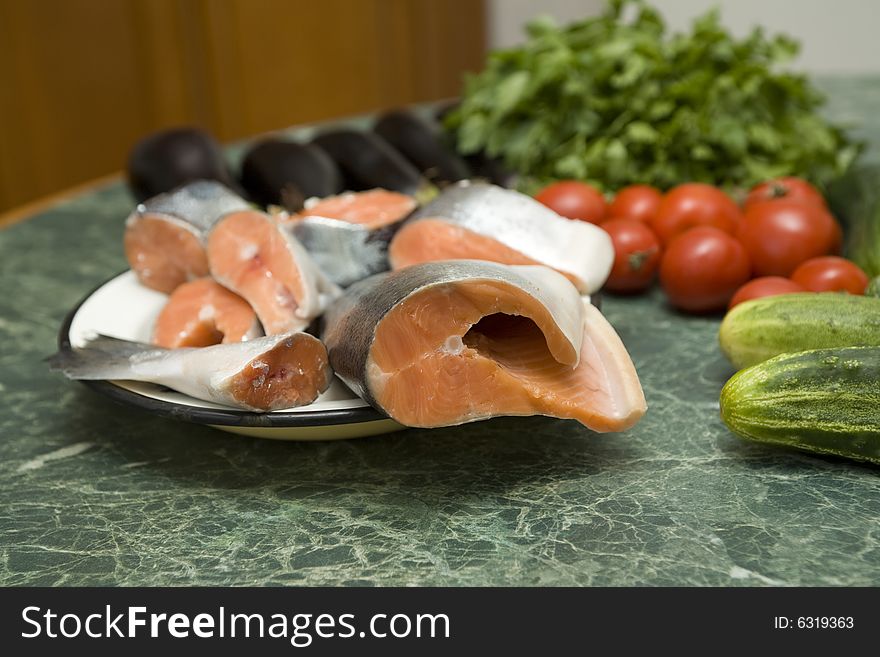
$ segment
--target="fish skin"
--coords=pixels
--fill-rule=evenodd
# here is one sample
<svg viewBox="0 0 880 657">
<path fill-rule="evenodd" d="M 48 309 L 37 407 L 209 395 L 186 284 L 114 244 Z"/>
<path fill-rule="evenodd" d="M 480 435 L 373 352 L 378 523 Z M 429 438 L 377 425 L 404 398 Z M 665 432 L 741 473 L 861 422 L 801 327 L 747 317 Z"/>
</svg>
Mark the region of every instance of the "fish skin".
<svg viewBox="0 0 880 657">
<path fill-rule="evenodd" d="M 543 266 L 509 266 L 487 261 L 471 260 L 456 260 L 424 263 L 393 272 L 377 274 L 352 285 L 326 312 L 321 323 L 321 337 L 327 347 L 331 365 L 338 376 L 358 395 L 376 408 L 382 409 L 368 387 L 368 361 L 377 326 L 389 311 L 412 295 L 426 288 L 444 286 L 456 282 L 486 280 L 509 283 L 522 289 L 546 306 L 570 344 L 573 354 L 571 364 L 577 365 L 583 337 L 583 316 L 580 312 L 582 300 L 574 286 L 561 274 Z"/>
<path fill-rule="evenodd" d="M 336 219 L 310 215 L 294 221 L 289 225 L 293 233 L 319 266 L 336 285 L 346 287 L 369 276 L 389 269 L 387 253 L 389 243 L 401 222 L 375 229 L 368 229 L 363 226 Z"/>
<path fill-rule="evenodd" d="M 586 222 L 564 218 L 531 197 L 513 190 L 482 182 L 462 181 L 447 187 L 432 201 L 416 211 L 407 221 L 406 225 L 425 219 L 440 219 L 485 236 L 493 238 L 539 263 L 573 275 L 578 279 L 578 287 L 581 292 L 590 294 L 596 292 L 607 279 L 614 261 L 614 249 L 609 235 L 599 227 Z M 591 257 L 585 260 L 584 253 L 589 253 Z"/>
<path fill-rule="evenodd" d="M 387 252 L 389 242 L 401 224 L 417 207 L 417 200 L 402 194 L 379 188 L 360 192 L 349 192 L 321 199 L 313 198 L 307 200 L 303 210 L 291 218 L 289 223 L 296 237 L 335 283 L 344 287 L 369 276 L 389 269 Z"/>
<path fill-rule="evenodd" d="M 130 225 L 145 215 L 159 215 L 175 223 L 186 227 L 203 240 L 207 232 L 216 221 L 226 214 L 237 211 L 249 209 L 250 205 L 237 194 L 221 183 L 215 181 L 203 180 L 184 185 L 172 191 L 151 198 L 139 204 L 128 218 L 125 224 Z"/>
<path fill-rule="evenodd" d="M 99 335 L 80 348 L 64 347 L 48 359 L 50 369 L 76 380 L 130 380 L 159 384 L 201 400 L 254 411 L 275 410 L 251 406 L 232 396 L 230 386 L 232 379 L 254 361 L 283 343 L 285 347 L 294 348 L 300 341 L 320 343 L 318 339 L 306 333 L 292 332 L 237 343 L 198 348 L 165 349 L 152 345 Z M 332 378 L 332 371 L 328 364 L 325 369 L 326 383 L 316 392 L 315 397 L 328 387 Z"/>
<path fill-rule="evenodd" d="M 327 274 L 318 264 L 296 237 L 290 225 L 279 224 L 279 228 L 287 239 L 287 245 L 299 265 L 307 295 L 297 309 L 296 314 L 308 323 L 323 314 L 330 303 L 342 294 L 341 288 L 333 282 Z"/>
</svg>

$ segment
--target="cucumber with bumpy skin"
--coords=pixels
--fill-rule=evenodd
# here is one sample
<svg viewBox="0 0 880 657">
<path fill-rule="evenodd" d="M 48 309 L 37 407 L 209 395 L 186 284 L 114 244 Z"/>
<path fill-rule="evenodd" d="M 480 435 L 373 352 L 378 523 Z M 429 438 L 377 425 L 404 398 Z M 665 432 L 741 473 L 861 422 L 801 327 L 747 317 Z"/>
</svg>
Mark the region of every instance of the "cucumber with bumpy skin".
<svg viewBox="0 0 880 657">
<path fill-rule="evenodd" d="M 880 346 L 880 298 L 868 297 L 832 292 L 828 293 L 798 293 L 760 298 L 737 305 L 724 318 L 719 331 L 719 341 L 723 352 L 738 369 L 756 364 L 779 354 L 812 349 L 857 346 Z"/>
<path fill-rule="evenodd" d="M 830 454 L 880 464 L 880 346 L 812 350 L 781 355 L 740 371 L 729 380 L 722 390 L 720 402 L 722 419 L 733 432 L 746 439 L 792 447 L 823 454 Z"/>
</svg>

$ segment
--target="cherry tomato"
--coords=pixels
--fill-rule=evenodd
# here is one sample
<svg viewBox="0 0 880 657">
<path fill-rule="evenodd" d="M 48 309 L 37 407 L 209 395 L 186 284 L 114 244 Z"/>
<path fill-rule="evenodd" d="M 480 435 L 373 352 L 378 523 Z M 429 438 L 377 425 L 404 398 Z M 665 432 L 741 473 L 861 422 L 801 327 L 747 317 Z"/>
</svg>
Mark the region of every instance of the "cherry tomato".
<svg viewBox="0 0 880 657">
<path fill-rule="evenodd" d="M 540 191 L 534 198 L 559 214 L 570 219 L 577 219 L 598 224 L 605 218 L 607 208 L 604 196 L 595 188 L 585 183 L 573 180 L 566 180 L 551 184 Z"/>
<path fill-rule="evenodd" d="M 735 234 L 740 218 L 740 211 L 737 205 L 729 196 L 719 189 L 710 185 L 699 183 L 687 183 L 673 188 L 663 198 L 650 224 L 664 245 L 668 245 L 674 237 L 693 227 L 707 225 L 720 229 L 730 234 Z"/>
<path fill-rule="evenodd" d="M 646 185 L 632 185 L 619 190 L 608 207 L 608 217 L 613 218 L 625 218 L 645 222 L 649 222 L 655 215 L 662 199 L 662 193 L 654 187 Z"/>
<path fill-rule="evenodd" d="M 744 203 L 745 210 L 762 201 L 784 198 L 817 205 L 824 208 L 826 204 L 822 195 L 815 187 L 805 180 L 794 177 L 784 177 L 760 183 L 751 189 Z"/>
<path fill-rule="evenodd" d="M 730 309 L 739 304 L 749 300 L 778 295 L 806 291 L 803 286 L 789 279 L 776 276 L 770 276 L 756 278 L 739 288 L 731 300 L 728 307 Z"/>
<path fill-rule="evenodd" d="M 698 313 L 712 312 L 724 309 L 736 291 L 749 280 L 751 271 L 748 255 L 743 247 L 736 239 L 720 229 L 710 226 L 701 226 L 693 228 L 672 241 L 661 260 L 660 281 L 672 305 L 687 312 Z"/>
<path fill-rule="evenodd" d="M 601 226 L 611 237 L 615 252 L 615 261 L 610 275 L 605 285 L 608 290 L 615 292 L 638 292 L 647 288 L 653 281 L 660 261 L 661 251 L 659 240 L 647 225 L 637 220 L 620 218 L 604 222 Z"/>
<path fill-rule="evenodd" d="M 839 291 L 857 295 L 863 295 L 870 280 L 865 272 L 854 263 L 844 258 L 833 256 L 812 258 L 800 265 L 792 275 L 792 280 L 810 291 L 816 292 Z"/>
<path fill-rule="evenodd" d="M 749 253 L 755 274 L 759 276 L 788 276 L 802 263 L 811 258 L 827 254 L 834 248 L 836 236 L 835 221 L 826 209 L 790 199 L 780 199 L 754 204 L 745 214 L 736 235 Z"/>
</svg>

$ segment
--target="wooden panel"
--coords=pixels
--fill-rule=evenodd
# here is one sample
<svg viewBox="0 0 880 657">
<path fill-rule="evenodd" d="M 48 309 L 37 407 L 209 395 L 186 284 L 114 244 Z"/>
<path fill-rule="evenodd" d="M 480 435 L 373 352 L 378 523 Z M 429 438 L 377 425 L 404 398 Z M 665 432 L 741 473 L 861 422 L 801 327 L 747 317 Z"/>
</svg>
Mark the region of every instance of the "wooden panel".
<svg viewBox="0 0 880 657">
<path fill-rule="evenodd" d="M 377 28 L 377 7 L 383 0 L 323 0 L 316 2 L 309 0 L 249 0 L 203 0 L 210 42 L 211 74 L 219 117 L 217 129 L 222 139 L 236 138 L 305 121 L 358 112 L 378 105 L 380 92 L 377 61 L 382 34 Z"/>
<path fill-rule="evenodd" d="M 200 103 L 204 90 L 193 84 L 204 62 L 193 59 L 193 44 L 186 32 L 186 8 L 190 3 L 177 0 L 136 0 L 131 3 L 134 23 L 130 26 L 131 36 L 136 45 L 137 69 L 140 73 L 138 80 L 138 99 L 146 109 L 148 119 L 143 129 L 151 130 L 155 124 L 166 125 L 189 121 L 205 122 L 206 113 Z"/>
<path fill-rule="evenodd" d="M 457 96 L 461 90 L 463 72 L 478 71 L 484 62 L 486 23 L 483 7 L 469 0 L 418 0 L 411 2 L 404 0 L 390 0 L 382 4 L 386 12 L 400 15 L 394 23 L 398 29 L 396 50 L 386 75 L 394 75 L 402 60 L 410 61 L 405 73 L 409 76 L 406 97 L 408 102 L 420 101 Z"/>
<path fill-rule="evenodd" d="M 204 13 L 215 105 L 217 113 L 215 126 L 222 139 L 233 139 L 298 123 L 352 114 L 400 104 L 454 96 L 460 91 L 462 71 L 479 69 L 485 56 L 485 19 L 483 3 L 473 0 L 250 0 L 201 0 Z"/>
<path fill-rule="evenodd" d="M 156 127 L 193 120 L 184 84 L 179 72 L 179 35 L 168 29 L 176 25 L 174 0 L 133 0 L 125 2 L 107 2 L 100 0 L 55 0 L 39 2 L 0 0 L 0 78 L 3 82 L 0 122 L 3 136 L 0 146 L 0 208 L 9 207 L 76 183 L 94 178 L 122 168 L 129 147 L 138 137 Z"/>
<path fill-rule="evenodd" d="M 451 96 L 459 92 L 461 71 L 477 68 L 483 60 L 485 22 L 483 0 L 0 0 L 0 210 L 122 168 L 131 143 L 153 130 L 177 124 L 195 124 L 211 130 L 222 140 L 231 140 L 303 122 L 352 114 L 394 105 Z"/>
</svg>

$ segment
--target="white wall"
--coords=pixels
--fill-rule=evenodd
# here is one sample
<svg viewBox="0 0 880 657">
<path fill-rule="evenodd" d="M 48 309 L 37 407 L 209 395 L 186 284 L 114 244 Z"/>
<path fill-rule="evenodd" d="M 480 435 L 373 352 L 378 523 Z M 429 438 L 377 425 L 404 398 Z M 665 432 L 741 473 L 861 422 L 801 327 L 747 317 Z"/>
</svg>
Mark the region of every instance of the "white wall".
<svg viewBox="0 0 880 657">
<path fill-rule="evenodd" d="M 540 15 L 549 15 L 564 23 L 599 13 L 604 5 L 603 0 L 488 0 L 489 19 L 488 24 L 488 41 L 491 48 L 507 47 L 523 40 L 523 25 L 534 17 Z"/>
<path fill-rule="evenodd" d="M 880 72 L 880 0 L 653 0 L 653 4 L 660 9 L 671 29 L 680 30 L 688 26 L 692 18 L 714 6 L 720 6 L 723 23 L 737 35 L 745 35 L 754 25 L 761 24 L 771 33 L 784 32 L 801 41 L 801 54 L 794 66 L 815 73 L 847 72 L 852 73 Z M 602 0 L 489 0 L 489 42 L 494 47 L 504 47 L 522 40 L 522 25 L 532 17 L 541 14 L 548 14 L 563 22 L 599 13 L 604 4 Z"/>
</svg>

